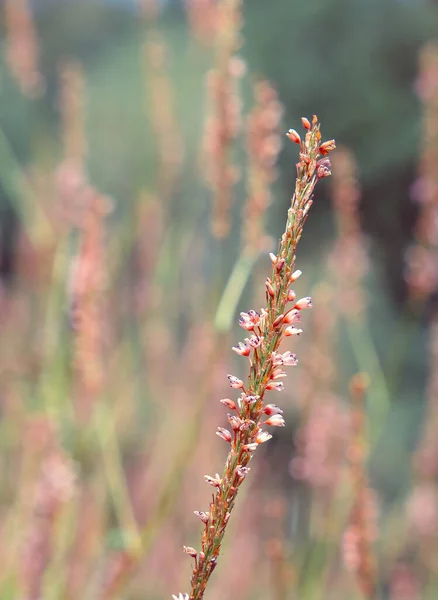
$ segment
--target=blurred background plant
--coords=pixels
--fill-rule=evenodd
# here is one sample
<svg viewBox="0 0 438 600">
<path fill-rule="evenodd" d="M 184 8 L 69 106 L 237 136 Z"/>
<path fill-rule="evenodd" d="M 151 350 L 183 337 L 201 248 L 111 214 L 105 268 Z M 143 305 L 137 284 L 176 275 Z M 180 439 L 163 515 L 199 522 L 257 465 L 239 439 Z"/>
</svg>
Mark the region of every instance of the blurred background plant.
<svg viewBox="0 0 438 600">
<path fill-rule="evenodd" d="M 319 114 L 326 139 L 335 137 L 339 148 L 333 155 L 333 181 L 320 190 L 297 257 L 304 274 L 295 287 L 302 296 L 312 288 L 315 308 L 305 315 L 306 336 L 295 343 L 301 361 L 283 400 L 288 425 L 259 453 L 230 523 L 222 560 L 212 579 L 208 598 L 336 599 L 375 598 L 402 600 L 437 598 L 438 588 L 437 373 L 438 173 L 438 5 L 432 0 L 279 0 L 268 7 L 264 0 L 5 0 L 1 1 L 0 114 L 0 310 L 2 330 L 0 353 L 0 599 L 158 598 L 186 589 L 191 570 L 181 545 L 199 540 L 199 524 L 192 510 L 207 505 L 210 493 L 202 478 L 223 464 L 225 450 L 213 431 L 227 419 L 217 400 L 229 393 L 225 373 L 234 372 L 229 349 L 237 340 L 236 313 L 262 304 L 269 251 L 276 248 L 295 179 L 295 147 L 281 144 L 281 132 L 298 125 L 301 115 Z"/>
</svg>

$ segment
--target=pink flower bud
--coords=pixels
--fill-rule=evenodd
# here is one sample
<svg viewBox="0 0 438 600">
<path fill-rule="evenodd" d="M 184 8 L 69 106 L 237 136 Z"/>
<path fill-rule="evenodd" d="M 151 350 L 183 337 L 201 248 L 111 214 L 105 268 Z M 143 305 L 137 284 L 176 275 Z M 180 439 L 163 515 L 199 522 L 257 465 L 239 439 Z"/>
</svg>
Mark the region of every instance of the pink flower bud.
<svg viewBox="0 0 438 600">
<path fill-rule="evenodd" d="M 272 325 L 273 325 L 274 329 L 275 328 L 279 327 L 282 323 L 284 318 L 284 314 L 281 314 L 277 316 Z"/>
<path fill-rule="evenodd" d="M 226 429 L 219 427 L 218 426 L 216 434 L 223 439 L 228 442 L 231 442 L 232 438 L 232 436 L 230 432 Z"/>
<path fill-rule="evenodd" d="M 296 297 L 296 294 L 294 290 L 290 289 L 288 292 L 287 301 L 290 302 L 294 301 Z"/>
<path fill-rule="evenodd" d="M 279 273 L 281 272 L 283 268 L 285 263 L 285 259 L 283 258 L 282 258 L 277 261 L 276 268 L 277 272 Z"/>
<path fill-rule="evenodd" d="M 275 294 L 274 289 L 270 280 L 267 278 L 265 283 L 266 289 L 268 293 L 271 298 L 274 298 Z"/>
<path fill-rule="evenodd" d="M 290 278 L 290 283 L 292 283 L 298 279 L 301 276 L 302 272 L 303 271 L 297 270 L 294 272 L 293 272 Z"/>
<path fill-rule="evenodd" d="M 304 117 L 301 118 L 301 119 L 303 127 L 308 130 L 312 129 L 311 128 L 311 125 L 308 119 Z"/>
<path fill-rule="evenodd" d="M 230 399 L 226 398 L 227 399 L 221 399 L 220 402 L 232 410 L 236 410 L 236 405 L 234 401 Z"/>
<path fill-rule="evenodd" d="M 286 135 L 289 139 L 295 143 L 299 144 L 301 143 L 301 139 L 298 133 L 294 129 L 290 129 L 286 134 Z"/>
<path fill-rule="evenodd" d="M 270 416 L 277 414 L 283 414 L 283 412 L 281 408 L 274 404 L 269 404 L 264 407 L 264 408 L 262 412 L 267 415 Z"/>
</svg>

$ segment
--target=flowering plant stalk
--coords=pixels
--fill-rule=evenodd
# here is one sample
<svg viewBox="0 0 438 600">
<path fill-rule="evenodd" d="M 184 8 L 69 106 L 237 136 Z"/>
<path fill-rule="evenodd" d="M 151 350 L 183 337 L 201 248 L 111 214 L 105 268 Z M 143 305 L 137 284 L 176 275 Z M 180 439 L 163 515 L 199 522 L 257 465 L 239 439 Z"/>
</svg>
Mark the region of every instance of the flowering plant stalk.
<svg viewBox="0 0 438 600">
<path fill-rule="evenodd" d="M 228 415 L 231 430 L 218 428 L 217 434 L 231 445 L 226 461 L 223 475 L 205 476 L 205 481 L 215 488 L 209 512 L 194 511 L 204 524 L 201 551 L 185 546 L 184 551 L 195 559 L 191 582 L 191 593 L 173 596 L 174 600 L 199 600 L 203 597 L 210 577 L 216 566 L 227 524 L 236 499 L 239 488 L 249 471 L 248 465 L 257 447 L 271 438 L 271 434 L 261 429 L 261 426 L 284 426 L 285 422 L 280 408 L 274 404 L 265 404 L 266 391 L 281 391 L 284 387 L 281 379 L 287 375 L 282 367 L 297 365 L 297 357 L 289 351 L 280 354 L 279 349 L 282 339 L 302 333 L 295 325 L 301 321 L 301 309 L 311 307 L 311 299 L 307 297 L 297 301 L 295 292 L 289 287 L 302 273 L 294 269 L 296 248 L 313 201 L 313 193 L 318 180 L 331 174 L 328 153 L 335 148 L 334 140 L 321 143 L 320 127 L 315 115 L 311 123 L 305 118 L 301 119 L 306 132 L 303 141 L 295 130 L 289 130 L 287 136 L 300 147 L 295 190 L 288 213 L 286 229 L 279 243 L 277 255 L 271 254 L 272 272 L 265 284 L 267 306 L 259 313 L 253 310 L 241 314 L 239 322 L 250 336 L 233 348 L 236 353 L 249 359 L 250 370 L 247 383 L 232 375 L 228 375 L 230 386 L 242 392 L 238 400 L 226 399 L 220 400 L 231 411 Z"/>
</svg>

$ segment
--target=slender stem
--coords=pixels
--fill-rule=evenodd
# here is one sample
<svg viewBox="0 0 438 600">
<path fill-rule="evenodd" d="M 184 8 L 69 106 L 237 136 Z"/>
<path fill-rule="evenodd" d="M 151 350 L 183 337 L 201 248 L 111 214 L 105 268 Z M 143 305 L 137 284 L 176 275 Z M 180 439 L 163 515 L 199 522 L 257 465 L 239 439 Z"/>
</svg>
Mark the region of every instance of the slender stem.
<svg viewBox="0 0 438 600">
<path fill-rule="evenodd" d="M 315 116 L 312 125 L 306 120 L 302 121 L 308 131 L 303 142 L 297 133 L 291 129 L 288 136 L 300 146 L 300 160 L 297 166 L 297 177 L 294 195 L 289 209 L 285 231 L 279 243 L 277 256 L 272 255 L 272 276 L 266 280 L 266 293 L 267 307 L 259 314 L 254 311 L 241 314 L 240 325 L 253 335 L 234 349 L 240 354 L 248 357 L 250 366 L 247 385 L 234 376 L 229 376 L 230 386 L 243 392 L 236 404 L 228 398 L 225 402 L 237 415 L 227 415 L 233 432 L 220 428 L 218 434 L 231 444 L 222 475 L 204 477 L 215 489 L 208 513 L 197 512 L 205 526 L 199 554 L 194 548 L 185 547 L 185 551 L 195 559 L 191 582 L 190 600 L 202 600 L 209 580 L 217 564 L 223 538 L 239 489 L 249 470 L 248 465 L 257 446 L 272 437 L 261 430 L 260 424 L 283 426 L 284 422 L 276 405 L 264 406 L 265 393 L 272 389 L 282 390 L 283 384 L 276 380 L 286 375 L 281 366 L 295 364 L 294 357 L 289 351 L 282 355 L 277 352 L 284 337 L 293 334 L 290 325 L 300 319 L 300 309 L 311 305 L 309 299 L 302 299 L 287 309 L 288 303 L 293 302 L 295 297 L 289 290 L 289 286 L 300 274 L 294 271 L 296 249 L 312 202 L 312 195 L 318 179 L 330 174 L 330 164 L 327 158 L 318 161 L 319 157 L 335 147 L 333 141 L 320 145 L 319 125 Z M 231 280 L 230 288 L 240 289 L 235 280 Z M 262 424 L 262 416 L 274 414 Z"/>
</svg>

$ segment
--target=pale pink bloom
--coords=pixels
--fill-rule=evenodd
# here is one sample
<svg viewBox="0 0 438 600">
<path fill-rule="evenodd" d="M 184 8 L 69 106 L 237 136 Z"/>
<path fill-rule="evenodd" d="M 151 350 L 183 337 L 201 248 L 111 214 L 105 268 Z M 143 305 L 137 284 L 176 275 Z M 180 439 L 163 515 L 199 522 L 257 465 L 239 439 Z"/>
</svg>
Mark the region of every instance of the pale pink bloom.
<svg viewBox="0 0 438 600">
<path fill-rule="evenodd" d="M 284 385 L 283 382 L 279 382 L 271 381 L 266 386 L 266 390 L 270 390 L 281 391 L 284 389 Z"/>
<path fill-rule="evenodd" d="M 285 330 L 285 334 L 287 338 L 288 337 L 296 335 L 300 335 L 303 331 L 304 330 L 290 326 Z M 286 332 L 287 330 L 287 334 Z"/>
<path fill-rule="evenodd" d="M 275 368 L 271 375 L 270 379 L 273 380 L 275 380 L 286 377 L 287 376 L 285 372 L 279 367 Z"/>
<path fill-rule="evenodd" d="M 242 394 L 242 400 L 248 404 L 252 404 L 256 402 L 259 398 L 259 396 L 257 395 L 250 395 Z"/>
<path fill-rule="evenodd" d="M 296 327 L 288 326 L 284 331 L 284 336 L 286 337 L 290 337 L 296 335 L 300 335 L 302 332 L 302 330 L 298 329 L 294 328 Z"/>
<path fill-rule="evenodd" d="M 203 523 L 208 523 L 210 517 L 210 513 L 209 512 L 199 511 L 194 511 L 194 514 L 200 518 Z"/>
<path fill-rule="evenodd" d="M 246 338 L 245 341 L 249 346 L 255 349 L 256 348 L 260 346 L 263 340 L 263 337 L 254 335 L 249 338 Z"/>
<path fill-rule="evenodd" d="M 297 301 L 294 307 L 296 309 L 301 310 L 307 308 L 311 308 L 312 306 L 312 301 L 311 297 L 304 297 Z"/>
<path fill-rule="evenodd" d="M 275 414 L 266 420 L 263 424 L 267 425 L 272 426 L 282 427 L 285 426 L 285 421 L 283 417 L 279 414 Z"/>
<path fill-rule="evenodd" d="M 287 351 L 281 355 L 282 359 L 282 364 L 285 366 L 295 366 L 299 363 L 298 362 L 297 356 L 290 351 Z M 302 330 L 297 330 L 300 331 Z"/>
<path fill-rule="evenodd" d="M 242 479 L 246 477 L 250 470 L 250 468 L 239 465 L 238 464 L 235 471 L 238 476 Z"/>
<path fill-rule="evenodd" d="M 243 388 L 243 381 L 232 375 L 227 375 L 228 378 L 230 383 L 230 387 L 238 389 Z"/>
<path fill-rule="evenodd" d="M 301 315 L 299 310 L 295 308 L 286 313 L 286 314 L 283 319 L 283 322 L 288 325 L 290 325 L 301 321 Z"/>
<path fill-rule="evenodd" d="M 208 475 L 205 475 L 204 478 L 206 482 L 207 483 L 213 486 L 218 488 L 221 486 L 222 480 L 220 477 L 220 475 L 216 473 L 215 477 L 212 477 Z"/>
<path fill-rule="evenodd" d="M 275 352 L 272 353 L 272 358 L 273 366 L 275 367 L 284 365 L 285 366 L 295 366 L 298 361 L 296 355 L 289 351 L 282 354 Z"/>
<path fill-rule="evenodd" d="M 233 351 L 242 356 L 249 356 L 250 352 L 250 347 L 245 344 L 241 342 L 239 342 L 238 346 L 233 346 L 232 349 Z"/>
<path fill-rule="evenodd" d="M 242 448 L 243 450 L 248 452 L 252 452 L 256 450 L 258 445 L 257 443 L 248 443 L 250 444 L 243 445 Z"/>
<path fill-rule="evenodd" d="M 255 326 L 259 325 L 260 321 L 260 316 L 255 310 L 251 310 L 246 313 L 241 311 L 239 321 L 240 326 L 249 331 L 253 330 Z"/>
<path fill-rule="evenodd" d="M 261 444 L 264 443 L 272 438 L 272 435 L 265 431 L 260 431 L 256 439 L 257 444 Z"/>
<path fill-rule="evenodd" d="M 178 595 L 174 595 L 173 593 L 172 598 L 174 600 L 189 600 L 189 595 L 186 593 L 179 593 Z"/>
<path fill-rule="evenodd" d="M 197 556 L 197 552 L 194 548 L 186 546 L 183 546 L 183 548 L 184 552 L 188 554 L 192 557 L 194 558 Z"/>
<path fill-rule="evenodd" d="M 239 430 L 242 424 L 242 420 L 237 416 L 229 414 L 228 415 L 228 419 L 231 426 L 234 431 L 235 431 Z"/>
</svg>

